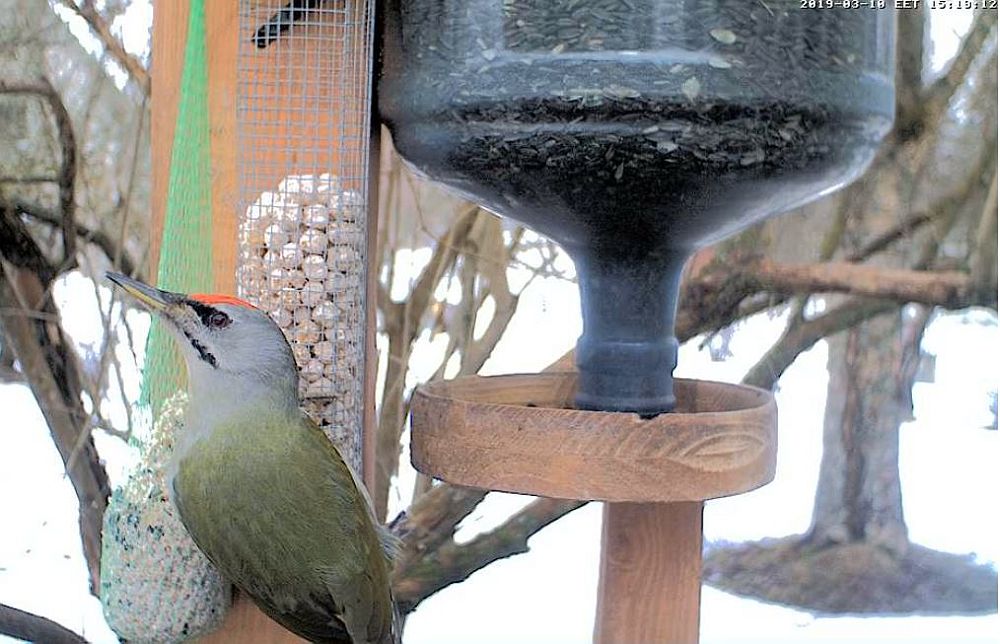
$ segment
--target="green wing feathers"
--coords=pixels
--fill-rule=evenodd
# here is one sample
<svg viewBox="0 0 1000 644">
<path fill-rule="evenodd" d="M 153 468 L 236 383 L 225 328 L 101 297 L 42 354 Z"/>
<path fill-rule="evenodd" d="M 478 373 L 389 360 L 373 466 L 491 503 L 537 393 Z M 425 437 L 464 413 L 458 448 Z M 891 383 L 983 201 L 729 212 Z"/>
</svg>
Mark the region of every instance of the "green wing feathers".
<svg viewBox="0 0 1000 644">
<path fill-rule="evenodd" d="M 389 562 L 383 549 L 383 537 L 359 480 L 315 423 L 304 416 L 296 420 L 257 417 L 249 424 L 216 427 L 210 435 L 198 441 L 180 461 L 174 483 L 174 498 L 185 526 L 211 561 L 271 617 L 292 631 L 315 642 L 390 644 L 395 643 L 393 603 L 389 589 Z"/>
</svg>

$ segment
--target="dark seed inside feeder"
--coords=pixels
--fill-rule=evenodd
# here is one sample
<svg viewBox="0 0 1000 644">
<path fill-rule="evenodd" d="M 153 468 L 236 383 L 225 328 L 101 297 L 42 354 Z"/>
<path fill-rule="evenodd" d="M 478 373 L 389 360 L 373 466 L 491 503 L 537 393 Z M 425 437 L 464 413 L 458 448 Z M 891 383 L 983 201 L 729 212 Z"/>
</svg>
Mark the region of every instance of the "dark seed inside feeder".
<svg viewBox="0 0 1000 644">
<path fill-rule="evenodd" d="M 691 252 L 766 216 L 800 205 L 847 183 L 862 172 L 891 123 L 893 108 L 892 70 L 893 16 L 890 10 L 810 10 L 790 1 L 710 0 L 389 0 L 380 101 L 399 151 L 415 168 L 496 212 L 526 224 L 559 242 L 575 260 L 581 288 L 584 332 L 577 345 L 578 407 L 655 414 L 673 408 L 672 375 L 678 353 L 673 329 L 680 272 Z"/>
</svg>

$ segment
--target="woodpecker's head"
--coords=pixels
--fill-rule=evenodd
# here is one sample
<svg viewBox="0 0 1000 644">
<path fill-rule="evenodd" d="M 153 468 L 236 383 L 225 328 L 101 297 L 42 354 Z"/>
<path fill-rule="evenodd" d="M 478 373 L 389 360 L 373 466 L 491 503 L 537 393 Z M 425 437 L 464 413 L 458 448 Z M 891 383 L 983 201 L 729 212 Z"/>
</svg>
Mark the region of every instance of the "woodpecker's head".
<svg viewBox="0 0 1000 644">
<path fill-rule="evenodd" d="M 231 386 L 235 378 L 245 394 L 245 386 L 262 385 L 267 388 L 297 391 L 297 372 L 293 353 L 281 330 L 264 312 L 245 301 L 232 296 L 196 294 L 187 295 L 160 290 L 118 273 L 108 272 L 108 279 L 164 320 L 180 346 L 187 362 L 191 393 L 215 391 L 220 386 Z"/>
</svg>

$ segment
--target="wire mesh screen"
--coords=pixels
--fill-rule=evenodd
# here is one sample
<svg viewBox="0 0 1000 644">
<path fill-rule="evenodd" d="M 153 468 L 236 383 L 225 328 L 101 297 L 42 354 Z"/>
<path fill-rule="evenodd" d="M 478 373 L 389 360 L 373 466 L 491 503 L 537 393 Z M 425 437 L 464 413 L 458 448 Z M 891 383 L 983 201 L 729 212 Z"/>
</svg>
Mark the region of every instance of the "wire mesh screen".
<svg viewBox="0 0 1000 644">
<path fill-rule="evenodd" d="M 359 472 L 362 458 L 361 436 L 365 371 L 365 253 L 367 222 L 369 118 L 373 22 L 373 3 L 369 0 L 296 0 L 290 3 L 260 0 L 239 0 L 240 42 L 237 66 L 237 140 L 240 210 L 237 284 L 240 295 L 267 311 L 284 331 L 294 351 L 300 372 L 300 392 L 305 408 Z"/>
</svg>

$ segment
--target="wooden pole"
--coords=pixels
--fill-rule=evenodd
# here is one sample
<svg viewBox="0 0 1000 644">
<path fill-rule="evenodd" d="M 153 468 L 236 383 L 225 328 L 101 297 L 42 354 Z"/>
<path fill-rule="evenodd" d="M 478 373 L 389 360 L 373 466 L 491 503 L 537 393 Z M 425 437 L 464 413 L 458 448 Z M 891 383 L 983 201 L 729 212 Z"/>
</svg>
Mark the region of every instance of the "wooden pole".
<svg viewBox="0 0 1000 644">
<path fill-rule="evenodd" d="M 594 639 L 595 644 L 630 644 L 638 642 L 655 642 L 689 644 L 698 642 L 700 612 L 702 525 L 703 502 L 680 503 L 605 503 L 602 533 L 602 549 Z"/>
</svg>

